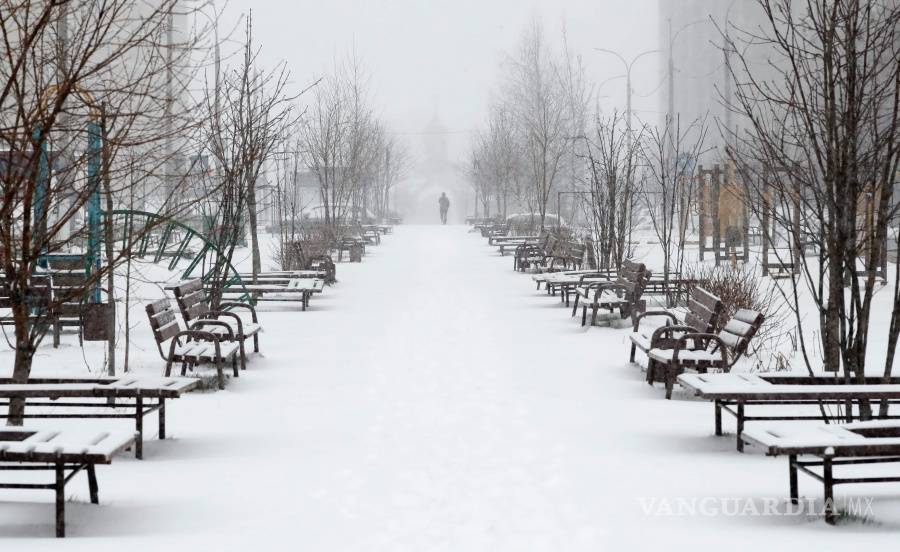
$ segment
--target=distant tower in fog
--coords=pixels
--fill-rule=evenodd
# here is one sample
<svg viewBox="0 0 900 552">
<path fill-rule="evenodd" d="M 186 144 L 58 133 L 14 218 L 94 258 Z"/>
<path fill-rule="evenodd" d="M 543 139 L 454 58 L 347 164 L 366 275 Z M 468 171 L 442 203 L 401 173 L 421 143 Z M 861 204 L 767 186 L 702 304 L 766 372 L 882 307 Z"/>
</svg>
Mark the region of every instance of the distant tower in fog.
<svg viewBox="0 0 900 552">
<path fill-rule="evenodd" d="M 437 99 L 435 97 L 434 104 L 433 113 L 431 118 L 423 130 L 422 138 L 423 156 L 423 171 L 426 177 L 439 175 L 446 171 L 450 165 L 448 152 L 447 129 L 440 121 L 438 111 Z"/>
</svg>

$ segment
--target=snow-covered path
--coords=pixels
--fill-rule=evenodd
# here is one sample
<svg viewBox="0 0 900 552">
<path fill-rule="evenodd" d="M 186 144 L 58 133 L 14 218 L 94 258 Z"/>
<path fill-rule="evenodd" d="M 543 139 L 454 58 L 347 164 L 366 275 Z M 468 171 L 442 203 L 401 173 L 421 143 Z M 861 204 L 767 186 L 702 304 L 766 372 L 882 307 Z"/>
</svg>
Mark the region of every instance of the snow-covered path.
<svg viewBox="0 0 900 552">
<path fill-rule="evenodd" d="M 640 371 L 627 363 L 626 331 L 603 328 L 582 329 L 556 301 L 536 292 L 529 278 L 512 272 L 510 257 L 502 258 L 462 227 L 401 227 L 359 265 L 339 265 L 340 285 L 313 301 L 313 310 L 300 314 L 292 310 L 262 312 L 264 358 L 253 358 L 246 374 L 222 392 L 184 397 L 170 406 L 170 440 L 148 442 L 143 463 L 125 457 L 100 472 L 101 507 L 84 504 L 86 489 L 73 484 L 69 515 L 71 539 L 64 543 L 28 540 L 28 549 L 125 549 L 389 551 L 602 550 L 606 545 L 677 548 L 707 544 L 759 549 L 783 539 L 784 548 L 815 544 L 815 550 L 843 547 L 862 533 L 867 544 L 894 538 L 887 526 L 826 527 L 821 520 L 764 516 L 648 516 L 643 509 L 655 499 L 746 498 L 785 497 L 787 481 L 784 460 L 733 452 L 733 438 L 712 438 L 712 407 L 687 400 L 663 401 L 661 390 L 643 385 Z M 8 503 L 6 492 L 0 506 L 2 532 L 24 537 L 50 535 L 51 506 L 48 501 L 27 506 Z M 807 479 L 800 488 L 818 498 L 821 490 Z M 897 509 L 896 498 L 878 505 Z"/>
</svg>

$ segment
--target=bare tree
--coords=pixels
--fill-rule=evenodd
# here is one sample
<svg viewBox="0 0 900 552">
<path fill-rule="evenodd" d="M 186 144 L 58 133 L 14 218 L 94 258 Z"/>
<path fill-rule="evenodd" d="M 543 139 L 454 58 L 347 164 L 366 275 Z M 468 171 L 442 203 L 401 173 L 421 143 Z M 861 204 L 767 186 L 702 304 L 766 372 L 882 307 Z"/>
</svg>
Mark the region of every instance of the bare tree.
<svg viewBox="0 0 900 552">
<path fill-rule="evenodd" d="M 589 180 L 590 192 L 589 212 L 591 220 L 597 259 L 602 267 L 620 267 L 622 262 L 631 255 L 631 237 L 635 222 L 635 208 L 638 203 L 637 186 L 634 176 L 634 168 L 638 145 L 643 139 L 643 129 L 639 130 L 636 137 L 630 135 L 626 126 L 626 118 L 617 112 L 606 118 L 598 117 L 593 135 L 585 140 L 590 172 Z"/>
<path fill-rule="evenodd" d="M 503 101 L 515 118 L 521 137 L 521 144 L 526 162 L 527 176 L 532 186 L 536 209 L 543 229 L 550 199 L 565 167 L 566 156 L 572 145 L 570 98 L 567 94 L 565 83 L 566 74 L 562 63 L 549 48 L 539 23 L 533 21 L 523 38 L 517 51 L 506 63 L 507 73 L 502 92 Z"/>
<path fill-rule="evenodd" d="M 203 30 L 187 34 L 174 43 L 168 30 L 177 1 L 166 0 L 150 5 L 121 0 L 84 3 L 0 0 L 0 58 L 0 254 L 0 262 L 15 334 L 9 345 L 16 349 L 12 380 L 23 383 L 30 377 L 35 352 L 65 303 L 99 303 L 103 280 L 130 254 L 129 245 L 155 229 L 150 225 L 135 230 L 118 251 L 99 247 L 104 239 L 101 196 L 105 193 L 107 209 L 134 198 L 134 180 L 157 181 L 174 159 L 168 146 L 175 137 L 190 137 L 196 128 L 185 81 L 165 78 L 191 74 L 203 44 Z M 55 289 L 46 267 L 49 255 L 85 251 L 85 278 L 63 291 Z M 163 217 L 177 214 L 177 206 L 168 197 L 139 198 L 154 205 Z M 9 407 L 9 424 L 20 425 L 24 414 L 24 401 L 14 400 Z M 177 194 L 184 183 L 175 178 L 173 191 Z"/>
<path fill-rule="evenodd" d="M 697 161 L 705 151 L 704 146 L 707 130 L 705 120 L 697 120 L 682 128 L 680 117 L 674 119 L 667 117 L 662 128 L 648 129 L 643 140 L 638 144 L 640 160 L 644 176 L 639 194 L 642 199 L 652 227 L 659 241 L 663 255 L 663 286 L 668 290 L 671 271 L 680 272 L 683 265 L 686 234 L 691 212 L 691 200 L 694 190 L 693 184 L 696 174 Z M 667 294 L 671 301 L 675 295 Z"/>
<path fill-rule="evenodd" d="M 732 108 L 748 121 L 747 133 L 732 133 L 733 154 L 746 182 L 758 187 L 756 197 L 774 189 L 784 197 L 797 197 L 820 247 L 817 258 L 801 257 L 803 272 L 791 292 L 798 325 L 802 323 L 798 297 L 803 293 L 811 294 L 818 308 L 820 342 L 825 370 L 842 371 L 847 378 L 863 382 L 871 330 L 871 307 L 879 287 L 878 268 L 883 266 L 888 228 L 898 208 L 893 193 L 900 157 L 900 5 L 892 0 L 836 0 L 829 2 L 774 0 L 757 0 L 765 16 L 765 25 L 760 30 L 744 30 L 736 40 L 744 44 L 730 48 L 737 59 L 732 71 L 736 86 Z M 900 326 L 900 297 L 895 286 L 885 376 L 890 375 Z M 760 48 L 768 49 L 771 62 L 764 72 L 749 62 L 749 55 Z M 780 221 L 798 241 L 804 239 L 804 230 L 789 220 Z M 801 347 L 807 368 L 814 369 L 809 348 L 801 332 Z"/>
<path fill-rule="evenodd" d="M 244 229 L 245 215 L 250 212 L 251 234 L 255 234 L 255 184 L 264 165 L 271 157 L 275 147 L 284 134 L 284 130 L 296 122 L 295 96 L 288 95 L 287 88 L 289 74 L 282 63 L 270 72 L 259 69 L 256 62 L 258 52 L 253 48 L 252 20 L 248 18 L 246 25 L 246 39 L 240 64 L 235 69 L 227 70 L 220 80 L 217 75 L 218 87 L 207 94 L 208 115 L 203 139 L 216 165 L 216 174 L 208 176 L 207 187 L 217 193 L 210 195 L 206 204 L 211 236 L 217 247 L 210 276 L 210 300 L 214 307 L 219 303 L 231 277 L 233 252 Z M 258 271 L 260 259 L 254 257 L 254 274 Z"/>
</svg>

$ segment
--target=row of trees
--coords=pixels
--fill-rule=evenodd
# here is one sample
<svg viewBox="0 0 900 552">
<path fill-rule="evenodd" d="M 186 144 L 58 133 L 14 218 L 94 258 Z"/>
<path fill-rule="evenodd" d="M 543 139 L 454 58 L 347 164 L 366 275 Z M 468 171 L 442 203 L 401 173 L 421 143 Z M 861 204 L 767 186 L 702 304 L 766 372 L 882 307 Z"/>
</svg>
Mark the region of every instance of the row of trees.
<svg viewBox="0 0 900 552">
<path fill-rule="evenodd" d="M 657 124 L 640 124 L 634 130 L 626 115 L 589 113 L 592 95 L 576 57 L 569 56 L 565 43 L 555 54 L 536 25 L 527 30 L 520 46 L 504 65 L 504 77 L 484 130 L 474 142 L 469 177 L 486 215 L 520 209 L 535 215 L 535 229 L 545 229 L 547 212 L 565 193 L 580 198 L 583 218 L 578 222 L 594 242 L 599 263 L 615 267 L 631 254 L 631 231 L 640 223 L 655 232 L 663 253 L 663 277 L 684 267 L 686 235 L 697 217 L 696 207 L 704 196 L 698 189 L 697 169 L 700 163 L 724 165 L 730 181 L 744 187 L 738 200 L 755 219 L 768 222 L 761 235 L 778 252 L 778 238 L 787 235 L 795 252 L 806 246 L 816 254 L 781 260 L 798 264 L 800 276 L 777 285 L 783 300 L 793 310 L 802 362 L 810 371 L 831 370 L 861 382 L 873 357 L 883 364 L 883 376 L 891 377 L 900 333 L 900 264 L 894 263 L 893 286 L 884 287 L 888 247 L 897 241 L 898 203 L 894 190 L 900 178 L 900 7 L 895 0 L 837 0 L 827 1 L 755 0 L 763 24 L 745 29 L 726 23 L 719 28 L 728 53 L 729 93 L 720 97 L 732 124 L 704 119 L 685 121 L 673 113 Z M 878 300 L 892 305 L 884 326 L 873 323 Z M 716 140 L 709 140 L 710 128 L 718 130 Z"/>
<path fill-rule="evenodd" d="M 596 260 L 603 266 L 616 267 L 631 254 L 631 232 L 639 220 L 649 219 L 665 250 L 666 278 L 671 267 L 682 262 L 685 224 L 675 224 L 689 216 L 684 195 L 690 193 L 696 160 L 704 150 L 707 130 L 705 120 L 684 124 L 671 118 L 658 128 L 643 124 L 634 131 L 629 114 L 591 112 L 595 97 L 580 58 L 571 52 L 564 32 L 559 49 L 552 46 L 539 24 L 533 23 L 524 34 L 516 51 L 503 62 L 503 78 L 489 113 L 486 128 L 475 137 L 468 173 L 484 215 L 505 216 L 516 211 L 533 215 L 535 230 L 560 226 L 560 221 L 579 222 L 594 244 Z"/>
<path fill-rule="evenodd" d="M 154 234 L 160 236 L 168 220 L 191 221 L 217 247 L 208 274 L 213 302 L 219 301 L 230 277 L 231 261 L 239 236 L 249 235 L 255 274 L 262 270 L 259 215 L 263 201 L 259 184 L 265 174 L 278 183 L 279 225 L 311 205 L 287 199 L 296 196 L 302 175 L 312 173 L 324 223 L 336 227 L 368 210 L 386 216 L 392 189 L 402 177 L 406 152 L 374 114 L 360 63 L 354 58 L 302 90 L 292 89 L 289 71 L 283 64 L 264 68 L 253 40 L 252 18 L 245 18 L 240 50 L 220 56 L 220 46 L 234 41 L 218 37 L 218 14 L 212 2 L 97 0 L 79 3 L 62 0 L 0 0 L 0 180 L 0 260 L 4 335 L 15 352 L 13 381 L 26 382 L 30 376 L 35 352 L 64 305 L 105 298 L 109 316 L 108 372 L 115 372 L 116 332 L 116 271 L 125 264 L 129 275 L 135 246 Z M 47 289 L 46 267 L 48 256 L 61 253 L 83 255 L 89 266 L 84 281 L 60 291 Z M 150 211 L 145 225 L 124 227 L 111 214 L 117 209 Z M 9 422 L 20 424 L 25 403 L 13 401 Z"/>
</svg>

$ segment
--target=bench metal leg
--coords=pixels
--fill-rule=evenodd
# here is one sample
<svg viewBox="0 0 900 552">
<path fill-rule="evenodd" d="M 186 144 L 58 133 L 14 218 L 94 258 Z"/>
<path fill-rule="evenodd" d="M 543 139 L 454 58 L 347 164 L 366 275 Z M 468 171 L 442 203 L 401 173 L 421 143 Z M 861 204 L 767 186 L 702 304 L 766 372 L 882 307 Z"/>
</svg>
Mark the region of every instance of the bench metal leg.
<svg viewBox="0 0 900 552">
<path fill-rule="evenodd" d="M 216 364 L 218 383 L 218 387 L 221 391 L 225 389 L 225 382 L 223 370 L 223 362 L 221 358 L 216 358 Z M 239 377 L 236 371 L 235 372 L 235 377 Z M 233 359 L 233 365 L 236 366 L 236 365 Z"/>
<path fill-rule="evenodd" d="M 736 409 L 737 427 L 736 425 L 737 442 L 736 446 L 738 452 L 744 452 L 744 443 L 742 437 L 744 426 L 744 402 L 738 402 Z"/>
<path fill-rule="evenodd" d="M 636 350 L 636 345 L 632 342 L 630 350 L 629 362 L 634 364 L 635 360 Z"/>
<path fill-rule="evenodd" d="M 246 370 L 246 358 L 245 337 L 241 336 L 239 349 L 240 351 L 240 364 L 241 370 Z"/>
<path fill-rule="evenodd" d="M 789 493 L 791 504 L 795 505 L 799 503 L 798 480 L 798 475 L 796 461 L 797 463 L 797 455 L 789 455 Z"/>
<path fill-rule="evenodd" d="M 823 475 L 825 510 L 826 523 L 831 525 L 835 524 L 834 494 L 833 489 L 834 484 L 833 475 L 832 456 L 826 455 L 823 459 Z"/>
<path fill-rule="evenodd" d="M 135 427 L 136 431 L 135 452 L 136 459 L 143 459 L 143 399 L 141 396 L 137 396 L 135 406 Z"/>
<path fill-rule="evenodd" d="M 159 439 L 166 439 L 166 418 L 165 414 L 166 410 L 165 399 L 160 397 L 159 402 Z"/>
<path fill-rule="evenodd" d="M 716 400 L 714 404 L 715 428 L 715 435 L 720 436 L 723 434 L 722 429 L 722 405 L 720 401 Z"/>
<path fill-rule="evenodd" d="M 666 390 L 665 399 L 670 400 L 674 389 L 675 373 L 676 371 L 674 367 L 670 365 L 665 365 L 665 384 Z"/>
<path fill-rule="evenodd" d="M 65 466 L 62 462 L 57 462 L 55 470 L 55 503 L 56 538 L 65 538 Z"/>
<path fill-rule="evenodd" d="M 99 504 L 99 496 L 98 487 L 95 468 L 95 464 L 88 464 L 86 468 L 87 472 L 89 488 L 90 500 L 92 504 Z"/>
</svg>

